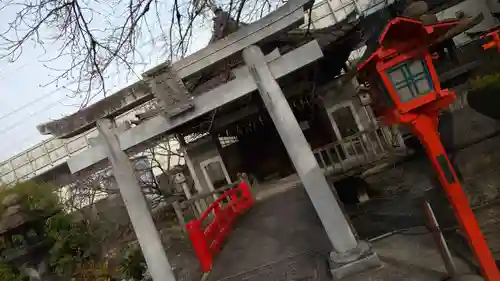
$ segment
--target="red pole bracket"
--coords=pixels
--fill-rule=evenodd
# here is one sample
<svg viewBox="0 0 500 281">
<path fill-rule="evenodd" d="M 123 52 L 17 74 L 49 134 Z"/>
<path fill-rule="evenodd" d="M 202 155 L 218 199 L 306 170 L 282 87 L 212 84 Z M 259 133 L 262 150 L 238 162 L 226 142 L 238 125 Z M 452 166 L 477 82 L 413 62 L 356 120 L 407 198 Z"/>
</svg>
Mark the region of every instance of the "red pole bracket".
<svg viewBox="0 0 500 281">
<path fill-rule="evenodd" d="M 483 49 L 486 50 L 492 48 L 497 48 L 497 51 L 500 52 L 500 30 L 496 30 L 480 37 L 482 38 L 480 39 L 484 39 L 488 37 L 491 37 L 492 40 L 482 45 Z"/>
</svg>

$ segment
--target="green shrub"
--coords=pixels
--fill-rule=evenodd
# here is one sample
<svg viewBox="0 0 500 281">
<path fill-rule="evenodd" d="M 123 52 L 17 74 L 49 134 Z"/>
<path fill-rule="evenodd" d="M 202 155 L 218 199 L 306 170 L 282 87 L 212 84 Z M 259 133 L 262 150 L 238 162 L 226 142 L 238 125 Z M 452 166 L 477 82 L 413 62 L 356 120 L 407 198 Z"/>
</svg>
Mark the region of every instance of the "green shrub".
<svg viewBox="0 0 500 281">
<path fill-rule="evenodd" d="M 2 187 L 0 191 L 0 202 L 2 202 L 6 196 L 12 194 L 16 194 L 22 198 L 21 206 L 27 210 L 42 210 L 47 213 L 53 212 L 59 209 L 61 206 L 57 192 L 56 188 L 50 184 L 39 184 L 31 181 L 27 181 L 8 187 Z M 5 207 L 0 203 L 0 216 L 3 212 Z"/>
<path fill-rule="evenodd" d="M 473 80 L 471 84 L 472 88 L 467 95 L 467 100 L 470 107 L 480 113 L 486 116 L 496 120 L 500 120 L 500 73 L 488 75 L 477 78 Z"/>
<path fill-rule="evenodd" d="M 489 87 L 500 87 L 500 73 L 497 73 L 493 74 L 477 77 L 471 81 L 472 90 L 476 90 L 483 89 Z"/>
<path fill-rule="evenodd" d="M 53 245 L 49 253 L 49 259 L 50 265 L 54 273 L 63 276 L 67 276 L 72 274 L 79 269 L 82 265 L 91 260 L 98 259 L 100 248 L 99 238 L 92 235 L 92 230 L 91 226 L 85 222 L 77 221 L 72 220 L 68 215 L 62 214 L 58 214 L 47 220 L 45 231 L 46 237 Z"/>
<path fill-rule="evenodd" d="M 10 265 L 4 263 L 0 263 L 0 280 L 19 281 L 28 281 L 29 277 L 23 274 L 17 269 Z"/>
<path fill-rule="evenodd" d="M 123 278 L 127 280 L 131 279 L 134 280 L 142 280 L 146 271 L 147 266 L 141 250 L 138 245 L 131 245 L 123 250 L 121 254 L 120 263 L 120 267 L 119 269 Z"/>
<path fill-rule="evenodd" d="M 20 203 L 25 210 L 36 211 L 43 214 L 52 215 L 45 223 L 43 238 L 49 245 L 52 245 L 47 257 L 50 271 L 60 276 L 72 276 L 77 271 L 85 267 L 84 265 L 94 259 L 98 259 L 100 248 L 99 238 L 95 236 L 91 224 L 86 221 L 75 220 L 69 215 L 62 212 L 62 205 L 57 194 L 57 189 L 53 186 L 49 184 L 38 184 L 34 182 L 28 181 L 0 190 L 0 202 L 7 196 L 11 194 L 15 194 L 19 195 L 21 199 Z M 25 276 L 10 265 L 0 262 L 0 280 L 6 280 L 25 281 Z M 3 213 L 5 206 L 0 205 L 0 215 Z M 0 244 L 4 250 L 10 251 L 5 244 Z"/>
</svg>

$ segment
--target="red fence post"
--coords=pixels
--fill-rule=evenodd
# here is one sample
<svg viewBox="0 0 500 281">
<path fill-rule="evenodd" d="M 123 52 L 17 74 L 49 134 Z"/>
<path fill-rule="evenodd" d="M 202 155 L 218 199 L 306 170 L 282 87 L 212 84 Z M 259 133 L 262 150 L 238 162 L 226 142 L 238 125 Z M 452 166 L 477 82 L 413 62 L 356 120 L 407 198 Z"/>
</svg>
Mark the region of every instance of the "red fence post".
<svg viewBox="0 0 500 281">
<path fill-rule="evenodd" d="M 242 202 L 242 209 L 245 210 L 251 207 L 255 202 L 253 195 L 247 182 L 246 181 L 242 181 L 239 186 L 238 188 L 240 189 Z"/>
<path fill-rule="evenodd" d="M 216 253 L 221 250 L 222 244 L 225 238 L 228 234 L 230 230 L 230 219 L 227 214 L 225 209 L 220 205 L 222 205 L 221 201 L 214 202 L 214 204 L 218 204 L 214 208 L 214 220 L 210 223 L 216 225 L 216 229 L 219 231 L 214 236 L 214 240 L 210 248 L 212 253 Z M 224 199 L 223 194 L 219 199 Z"/>
<path fill-rule="evenodd" d="M 209 272 L 212 267 L 213 259 L 208 242 L 201 227 L 201 221 L 197 220 L 193 220 L 186 224 L 186 228 L 188 233 L 195 252 L 198 258 L 203 272 Z"/>
<path fill-rule="evenodd" d="M 255 201 L 247 181 L 243 181 L 235 188 L 227 191 L 208 207 L 199 219 L 193 220 L 186 224 L 186 229 L 201 266 L 203 272 L 209 272 L 212 268 L 214 255 L 221 250 L 223 242 L 231 230 L 236 218 L 243 213 L 253 205 Z M 207 226 L 206 230 L 202 228 L 203 221 L 209 217 L 210 212 L 213 212 L 213 216 L 212 221 L 206 224 Z M 227 198 L 230 199 L 230 203 L 224 204 L 223 200 Z"/>
</svg>

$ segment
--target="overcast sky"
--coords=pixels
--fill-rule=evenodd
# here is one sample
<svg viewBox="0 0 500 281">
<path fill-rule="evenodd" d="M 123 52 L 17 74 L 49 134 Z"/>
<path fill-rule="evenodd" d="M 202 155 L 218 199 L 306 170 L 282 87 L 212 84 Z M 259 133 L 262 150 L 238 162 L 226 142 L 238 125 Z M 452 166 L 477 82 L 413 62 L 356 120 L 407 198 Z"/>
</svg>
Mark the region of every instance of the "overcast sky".
<svg viewBox="0 0 500 281">
<path fill-rule="evenodd" d="M 32 49 L 25 51 L 21 58 L 17 61 L 12 63 L 5 59 L 0 61 L 0 87 L 1 91 L 0 98 L 0 142 L 3 148 L 0 152 L 0 161 L 5 160 L 9 157 L 37 143 L 44 138 L 38 132 L 35 127 L 39 123 L 53 119 L 59 118 L 64 115 L 75 111 L 76 107 L 71 106 L 72 103 L 78 103 L 78 100 L 73 100 L 65 96 L 67 92 L 60 89 L 54 84 L 43 86 L 49 82 L 53 73 L 46 68 L 40 60 L 43 53 L 42 50 Z"/>
<path fill-rule="evenodd" d="M 46 60 L 53 56 L 57 50 L 57 46 L 45 46 L 46 50 L 33 48 L 25 48 L 21 57 L 16 62 L 10 62 L 6 59 L 0 60 L 0 144 L 2 148 L 0 152 L 0 163 L 13 156 L 49 137 L 40 135 L 36 129 L 36 125 L 51 120 L 60 118 L 78 110 L 82 99 L 78 97 L 72 98 L 67 96 L 71 93 L 60 84 L 50 83 L 56 73 L 44 66 Z M 145 53 L 150 54 L 147 60 L 148 66 L 144 66 L 138 69 L 139 74 L 142 69 L 146 69 L 164 61 L 166 57 L 162 57 L 159 46 L 151 46 L 145 43 Z M 196 36 L 191 48 L 191 52 L 205 46 L 210 36 L 210 26 L 206 25 L 197 29 Z M 107 81 L 108 95 L 134 82 L 134 78 L 127 80 L 123 77 L 117 77 L 112 81 Z M 4 30 L 6 24 L 6 18 L 12 16 L 3 10 L 0 14 L 0 30 Z M 63 61 L 51 62 L 51 67 L 65 68 L 67 62 Z"/>
</svg>

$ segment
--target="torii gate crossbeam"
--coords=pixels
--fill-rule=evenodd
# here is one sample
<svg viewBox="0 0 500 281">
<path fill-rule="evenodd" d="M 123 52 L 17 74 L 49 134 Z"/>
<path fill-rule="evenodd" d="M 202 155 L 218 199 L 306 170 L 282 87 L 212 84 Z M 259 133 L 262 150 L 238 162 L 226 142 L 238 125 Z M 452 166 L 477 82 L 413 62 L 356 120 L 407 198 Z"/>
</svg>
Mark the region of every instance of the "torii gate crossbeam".
<svg viewBox="0 0 500 281">
<path fill-rule="evenodd" d="M 241 75 L 238 78 L 220 86 L 208 92 L 196 96 L 193 101 L 194 105 L 193 109 L 185 113 L 174 118 L 167 118 L 162 115 L 158 115 L 118 135 L 122 150 L 127 151 L 137 151 L 138 148 L 146 148 L 150 141 L 168 133 L 177 127 L 217 108 L 257 90 L 257 86 L 250 75 Z M 323 55 L 320 47 L 316 41 L 311 42 L 296 49 L 270 62 L 269 66 L 274 77 L 278 79 L 303 67 L 320 59 Z M 67 163 L 72 173 L 75 173 L 90 168 L 106 159 L 106 153 L 102 146 L 96 146 L 88 149 L 68 159 Z M 244 70 L 248 73 L 248 69 Z"/>
</svg>

